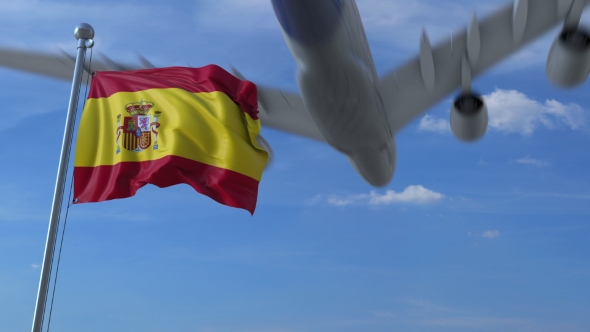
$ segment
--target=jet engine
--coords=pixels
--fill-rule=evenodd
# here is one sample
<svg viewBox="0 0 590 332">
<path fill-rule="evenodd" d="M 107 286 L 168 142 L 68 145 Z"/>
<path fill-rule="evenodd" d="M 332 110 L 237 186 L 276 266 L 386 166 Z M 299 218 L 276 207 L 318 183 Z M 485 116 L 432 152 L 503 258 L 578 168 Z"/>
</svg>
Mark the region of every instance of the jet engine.
<svg viewBox="0 0 590 332">
<path fill-rule="evenodd" d="M 552 46 L 549 53 L 546 66 L 546 71 L 548 78 L 552 84 L 562 87 L 572 87 L 582 84 L 586 79 L 590 73 L 590 35 L 585 30 L 577 28 L 578 29 L 566 29 L 557 37 Z"/>
<path fill-rule="evenodd" d="M 455 100 L 451 108 L 450 119 L 450 124 L 452 132 L 457 139 L 468 142 L 480 139 L 486 133 L 488 122 L 488 113 L 487 108 L 483 100 L 480 96 L 470 93 L 464 93 Z"/>
</svg>

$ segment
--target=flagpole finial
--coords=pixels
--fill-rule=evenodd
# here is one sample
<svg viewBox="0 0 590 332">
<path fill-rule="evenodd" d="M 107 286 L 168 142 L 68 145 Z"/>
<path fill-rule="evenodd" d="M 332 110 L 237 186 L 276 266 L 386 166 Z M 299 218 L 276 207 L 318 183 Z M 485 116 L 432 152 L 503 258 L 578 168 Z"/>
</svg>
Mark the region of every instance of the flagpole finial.
<svg viewBox="0 0 590 332">
<path fill-rule="evenodd" d="M 74 35 L 77 40 L 84 39 L 89 40 L 94 38 L 94 31 L 93 27 L 89 24 L 85 23 L 79 23 L 81 24 L 77 25 L 74 31 Z"/>
</svg>

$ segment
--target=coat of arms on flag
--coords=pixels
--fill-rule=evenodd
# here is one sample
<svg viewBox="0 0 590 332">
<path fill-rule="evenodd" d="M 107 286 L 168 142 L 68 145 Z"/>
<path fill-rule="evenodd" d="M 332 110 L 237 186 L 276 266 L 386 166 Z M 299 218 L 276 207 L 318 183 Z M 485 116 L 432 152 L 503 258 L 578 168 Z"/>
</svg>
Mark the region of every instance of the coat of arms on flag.
<svg viewBox="0 0 590 332">
<path fill-rule="evenodd" d="M 154 135 L 154 141 L 153 150 L 158 149 L 157 137 L 158 133 L 157 128 L 161 125 L 158 122 L 161 111 L 154 111 L 154 121 L 151 123 L 151 115 L 149 113 L 155 104 L 148 101 L 140 100 L 140 102 L 129 103 L 125 105 L 125 109 L 130 115 L 123 118 L 123 125 L 121 125 L 121 113 L 117 117 L 117 147 L 116 154 L 120 153 L 120 149 L 121 129 L 122 133 L 123 148 L 132 152 L 140 152 L 149 148 L 151 144 L 152 132 Z"/>
</svg>

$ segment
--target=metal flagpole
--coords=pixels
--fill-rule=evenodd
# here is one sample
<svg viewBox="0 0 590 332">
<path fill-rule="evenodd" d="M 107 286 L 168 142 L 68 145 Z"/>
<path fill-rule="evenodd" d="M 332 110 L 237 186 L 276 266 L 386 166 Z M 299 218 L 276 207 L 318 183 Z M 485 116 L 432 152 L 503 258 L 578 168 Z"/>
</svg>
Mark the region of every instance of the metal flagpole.
<svg viewBox="0 0 590 332">
<path fill-rule="evenodd" d="M 81 23 L 74 29 L 74 36 L 78 40 L 77 53 L 70 97 L 64 133 L 52 206 L 40 279 L 32 328 L 32 332 L 41 332 L 50 278 L 56 236 L 58 228 L 58 221 L 60 216 L 67 170 L 69 159 L 69 155 L 74 127 L 74 117 L 76 110 L 80 87 L 86 49 L 93 47 L 94 29 L 89 24 Z"/>
</svg>

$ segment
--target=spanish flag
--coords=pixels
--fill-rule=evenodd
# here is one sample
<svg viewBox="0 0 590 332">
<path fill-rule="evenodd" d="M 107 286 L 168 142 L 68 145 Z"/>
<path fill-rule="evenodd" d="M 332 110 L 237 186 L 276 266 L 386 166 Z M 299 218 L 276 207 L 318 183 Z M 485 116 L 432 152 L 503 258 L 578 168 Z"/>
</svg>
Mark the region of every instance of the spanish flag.
<svg viewBox="0 0 590 332">
<path fill-rule="evenodd" d="M 162 188 L 185 182 L 199 192 L 225 205 L 246 209 L 253 214 L 256 205 L 258 186 L 268 155 L 256 140 L 261 128 L 257 115 L 257 96 L 256 87 L 252 82 L 239 80 L 218 66 L 211 65 L 200 68 L 175 67 L 117 72 L 96 72 L 93 77 L 88 98 L 81 118 L 76 147 L 74 177 L 74 203 L 96 202 L 133 196 L 138 189 L 149 183 Z"/>
</svg>

